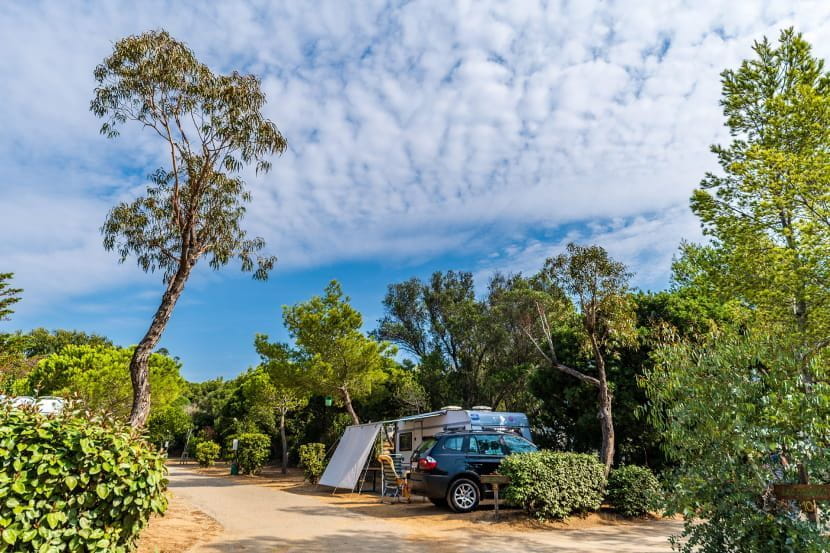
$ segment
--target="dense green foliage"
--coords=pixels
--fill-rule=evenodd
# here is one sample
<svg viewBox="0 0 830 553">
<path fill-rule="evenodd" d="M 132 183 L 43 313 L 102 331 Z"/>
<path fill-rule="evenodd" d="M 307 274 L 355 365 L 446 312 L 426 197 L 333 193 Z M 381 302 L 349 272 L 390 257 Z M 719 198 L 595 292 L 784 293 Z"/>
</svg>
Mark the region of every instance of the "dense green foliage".
<svg viewBox="0 0 830 553">
<path fill-rule="evenodd" d="M 676 544 L 677 550 L 706 552 L 827 551 L 830 544 L 820 533 L 826 522 L 810 502 L 799 505 L 776 502 L 771 492 L 775 483 L 826 482 L 830 469 L 830 449 L 827 442 L 830 407 L 827 367 L 830 326 L 829 248 L 830 241 L 828 172 L 830 152 L 830 75 L 802 37 L 790 29 L 782 32 L 776 45 L 765 39 L 754 44 L 754 55 L 734 70 L 724 71 L 722 104 L 732 142 L 712 147 L 722 171 L 706 175 L 690 202 L 711 241 L 705 246 L 686 244 L 675 266 L 675 281 L 705 304 L 722 304 L 732 323 L 703 336 L 665 336 L 653 357 L 660 363 L 642 379 L 650 402 L 647 410 L 653 425 L 661 435 L 667 456 L 676 466 L 669 506 L 686 517 L 683 539 Z"/>
<path fill-rule="evenodd" d="M 152 513 L 164 513 L 167 504 L 164 459 L 156 450 L 134 436 L 130 430 L 118 423 L 105 423 L 68 410 L 59 415 L 46 416 L 30 410 L 14 409 L 0 406 L 0 505 L 0 551 L 28 552 L 59 551 L 121 552 L 132 551 L 136 539 Z"/>
<path fill-rule="evenodd" d="M 351 416 L 355 424 L 361 423 L 351 401 L 370 395 L 373 387 L 385 379 L 388 369 L 396 364 L 392 357 L 397 352 L 390 344 L 374 340 L 364 335 L 361 329 L 363 322 L 362 315 L 350 305 L 350 299 L 343 294 L 340 284 L 333 280 L 326 288 L 324 296 L 314 296 L 309 300 L 283 309 L 284 324 L 297 346 L 298 362 L 302 364 L 306 380 L 317 392 L 336 397 Z"/>
<path fill-rule="evenodd" d="M 299 449 L 300 465 L 303 469 L 306 480 L 312 484 L 316 484 L 325 469 L 325 444 L 321 443 L 309 443 L 307 444 L 302 444 Z"/>
<path fill-rule="evenodd" d="M 163 447 L 165 443 L 168 443 L 168 449 L 183 447 L 187 432 L 192 429 L 192 422 L 191 418 L 180 406 L 174 405 L 169 405 L 152 411 L 147 426 L 148 441 L 159 447 Z"/>
<path fill-rule="evenodd" d="M 811 394 L 804 394 L 800 379 L 802 354 L 781 344 L 780 336 L 725 331 L 700 343 L 681 341 L 661 347 L 655 354 L 660 362 L 643 380 L 652 406 L 651 419 L 663 436 L 667 456 L 676 463 L 668 500 L 669 509 L 686 515 L 683 551 L 728 552 L 799 551 L 828 550 L 830 542 L 814 527 L 792 514 L 790 505 L 776 502 L 771 493 L 773 484 L 798 482 L 797 460 L 810 458 L 810 475 L 823 480 L 830 471 L 830 456 L 820 440 L 830 432 L 830 372 L 825 359 L 813 359 L 807 367 L 816 377 Z"/>
<path fill-rule="evenodd" d="M 219 458 L 221 448 L 218 443 L 211 441 L 201 441 L 196 445 L 195 452 L 195 458 L 201 467 L 209 467 L 214 465 L 216 460 Z"/>
<path fill-rule="evenodd" d="M 602 501 L 606 482 L 604 466 L 595 455 L 544 451 L 516 454 L 506 457 L 500 464 L 499 472 L 511 478 L 511 483 L 505 493 L 505 500 L 524 509 L 527 513 L 540 519 L 561 519 L 572 514 L 598 510 Z"/>
<path fill-rule="evenodd" d="M 437 409 L 445 405 L 488 405 L 498 408 L 525 410 L 532 401 L 526 388 L 534 367 L 529 358 L 533 347 L 507 318 L 503 298 L 521 279 L 498 275 L 489 282 L 488 293 L 482 298 L 476 298 L 476 286 L 471 272 L 435 272 L 426 282 L 416 278 L 390 285 L 383 301 L 385 312 L 375 333 L 378 338 L 390 341 L 418 359 L 417 382 L 423 390 L 428 390 L 428 408 Z"/>
<path fill-rule="evenodd" d="M 272 344 L 267 342 L 267 335 L 257 335 L 255 342 L 255 347 L 262 360 L 262 369 L 267 378 L 266 388 L 273 399 L 272 403 L 278 417 L 281 445 L 282 473 L 287 473 L 289 450 L 286 425 L 286 418 L 288 414 L 305 406 L 311 393 L 303 365 L 296 360 L 297 354 L 285 344 Z"/>
<path fill-rule="evenodd" d="M 624 465 L 611 471 L 608 478 L 606 498 L 613 506 L 616 511 L 624 516 L 631 517 L 643 516 L 651 512 L 656 512 L 661 510 L 664 502 L 663 491 L 660 483 L 651 470 L 646 467 L 631 465 Z"/>
<path fill-rule="evenodd" d="M 238 441 L 237 459 L 240 469 L 243 474 L 257 474 L 261 469 L 265 462 L 269 458 L 271 441 L 268 435 L 257 433 L 242 433 L 235 437 Z"/>
<path fill-rule="evenodd" d="M 79 398 L 89 409 L 126 420 L 132 403 L 132 392 L 129 375 L 129 364 L 133 354 L 133 348 L 123 348 L 87 345 L 67 345 L 58 353 L 54 353 L 41 360 L 27 378 L 27 386 L 30 393 L 36 392 L 40 395 L 54 395 Z M 179 373 L 181 365 L 174 359 L 158 353 L 151 355 L 149 362 L 150 380 L 154 389 L 153 408 L 161 409 L 171 404 L 183 392 L 184 382 Z"/>
</svg>

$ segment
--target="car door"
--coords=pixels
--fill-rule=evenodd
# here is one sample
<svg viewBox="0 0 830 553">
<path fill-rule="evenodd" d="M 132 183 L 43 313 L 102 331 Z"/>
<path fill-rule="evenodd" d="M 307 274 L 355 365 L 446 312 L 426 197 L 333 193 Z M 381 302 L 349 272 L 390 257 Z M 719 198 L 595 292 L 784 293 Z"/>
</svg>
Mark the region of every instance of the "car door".
<svg viewBox="0 0 830 553">
<path fill-rule="evenodd" d="M 470 469 L 480 475 L 489 474 L 495 472 L 499 465 L 504 455 L 503 447 L 499 435 L 481 434 L 470 435 L 467 448 L 467 462 Z"/>
<path fill-rule="evenodd" d="M 464 435 L 457 436 L 446 436 L 440 442 L 432 451 L 432 456 L 438 461 L 438 465 L 434 473 L 442 474 L 451 476 L 462 471 L 464 467 L 465 457 L 463 448 L 464 442 Z"/>
</svg>

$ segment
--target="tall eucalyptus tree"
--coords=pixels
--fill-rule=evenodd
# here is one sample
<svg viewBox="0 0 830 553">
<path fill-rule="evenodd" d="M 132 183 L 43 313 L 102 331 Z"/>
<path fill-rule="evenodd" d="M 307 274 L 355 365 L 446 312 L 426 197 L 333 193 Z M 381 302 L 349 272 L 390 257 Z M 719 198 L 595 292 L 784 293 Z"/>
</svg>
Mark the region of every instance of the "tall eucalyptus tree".
<svg viewBox="0 0 830 553">
<path fill-rule="evenodd" d="M 110 138 L 117 137 L 122 124 L 133 121 L 161 140 L 169 157 L 166 164 L 152 174 L 145 193 L 132 201 L 120 203 L 111 210 L 102 227 L 105 249 L 117 251 L 121 262 L 133 255 L 142 271 L 161 271 L 166 288 L 145 336 L 139 342 L 130 365 L 134 395 L 130 421 L 133 426 L 143 426 L 150 410 L 150 393 L 147 365 L 149 356 L 157 344 L 195 265 L 204 256 L 215 270 L 235 258 L 258 279 L 265 279 L 276 258 L 258 255 L 264 246 L 263 238 L 249 238 L 241 224 L 250 195 L 239 173 L 251 164 L 257 172 L 270 170 L 269 156 L 283 152 L 288 144 L 278 128 L 261 113 L 266 100 L 257 77 L 234 72 L 226 76 L 212 72 L 187 46 L 162 30 L 127 37 L 115 43 L 113 52 L 93 71 L 97 84 L 90 107 L 94 114 L 104 119 L 100 132 Z"/>
</svg>

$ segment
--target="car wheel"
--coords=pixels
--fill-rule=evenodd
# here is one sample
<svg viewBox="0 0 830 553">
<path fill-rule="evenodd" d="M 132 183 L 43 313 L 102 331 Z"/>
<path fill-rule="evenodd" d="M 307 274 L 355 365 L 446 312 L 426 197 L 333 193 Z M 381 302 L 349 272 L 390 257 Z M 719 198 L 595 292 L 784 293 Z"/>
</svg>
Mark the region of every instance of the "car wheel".
<svg viewBox="0 0 830 553">
<path fill-rule="evenodd" d="M 429 498 L 429 501 L 434 505 L 438 507 L 445 507 L 447 506 L 447 502 L 446 498 L 440 497 L 442 498 Z"/>
<path fill-rule="evenodd" d="M 452 483 L 447 494 L 447 501 L 452 510 L 458 513 L 464 513 L 472 511 L 478 506 L 480 499 L 480 489 L 476 482 L 465 478 L 461 478 Z"/>
</svg>

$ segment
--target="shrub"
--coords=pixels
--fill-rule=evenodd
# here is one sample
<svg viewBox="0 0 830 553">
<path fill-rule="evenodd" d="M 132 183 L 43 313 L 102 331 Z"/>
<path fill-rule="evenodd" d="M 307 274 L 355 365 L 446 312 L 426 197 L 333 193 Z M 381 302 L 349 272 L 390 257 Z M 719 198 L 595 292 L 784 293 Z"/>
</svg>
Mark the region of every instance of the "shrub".
<svg viewBox="0 0 830 553">
<path fill-rule="evenodd" d="M 220 453 L 220 445 L 211 441 L 201 441 L 196 447 L 195 457 L 201 467 L 208 467 L 213 466 Z"/>
<path fill-rule="evenodd" d="M 106 552 L 124 552 L 132 550 L 151 513 L 163 513 L 167 508 L 164 458 L 157 450 L 138 437 L 125 425 L 88 417 L 68 407 L 61 413 L 47 416 L 32 410 L 0 406 L 0 539 L 0 552 L 71 551 Z"/>
<path fill-rule="evenodd" d="M 152 411 L 147 423 L 148 439 L 150 442 L 159 447 L 163 447 L 164 443 L 169 440 L 171 448 L 179 444 L 183 445 L 185 437 L 192 426 L 191 418 L 182 408 L 174 406 L 168 406 L 157 410 Z"/>
<path fill-rule="evenodd" d="M 304 470 L 305 479 L 315 485 L 325 469 L 325 445 L 322 443 L 309 443 L 301 445 L 299 449 L 300 465 Z"/>
<path fill-rule="evenodd" d="M 505 492 L 505 498 L 509 503 L 521 507 L 528 513 L 540 519 L 560 519 L 574 513 L 598 510 L 601 504 L 605 484 L 604 467 L 594 455 L 545 451 L 534 452 L 511 455 L 501 462 L 499 472 L 511 478 L 511 484 Z"/>
<path fill-rule="evenodd" d="M 642 516 L 650 512 L 662 509 L 663 495 L 662 489 L 658 480 L 649 468 L 633 465 L 627 465 L 611 471 L 608 481 L 606 498 L 614 507 L 617 512 L 628 517 Z"/>
<path fill-rule="evenodd" d="M 257 474 L 269 456 L 270 452 L 270 439 L 268 435 L 257 433 L 243 433 L 235 437 L 239 440 L 238 447 L 237 458 L 240 469 L 243 474 Z"/>
</svg>

